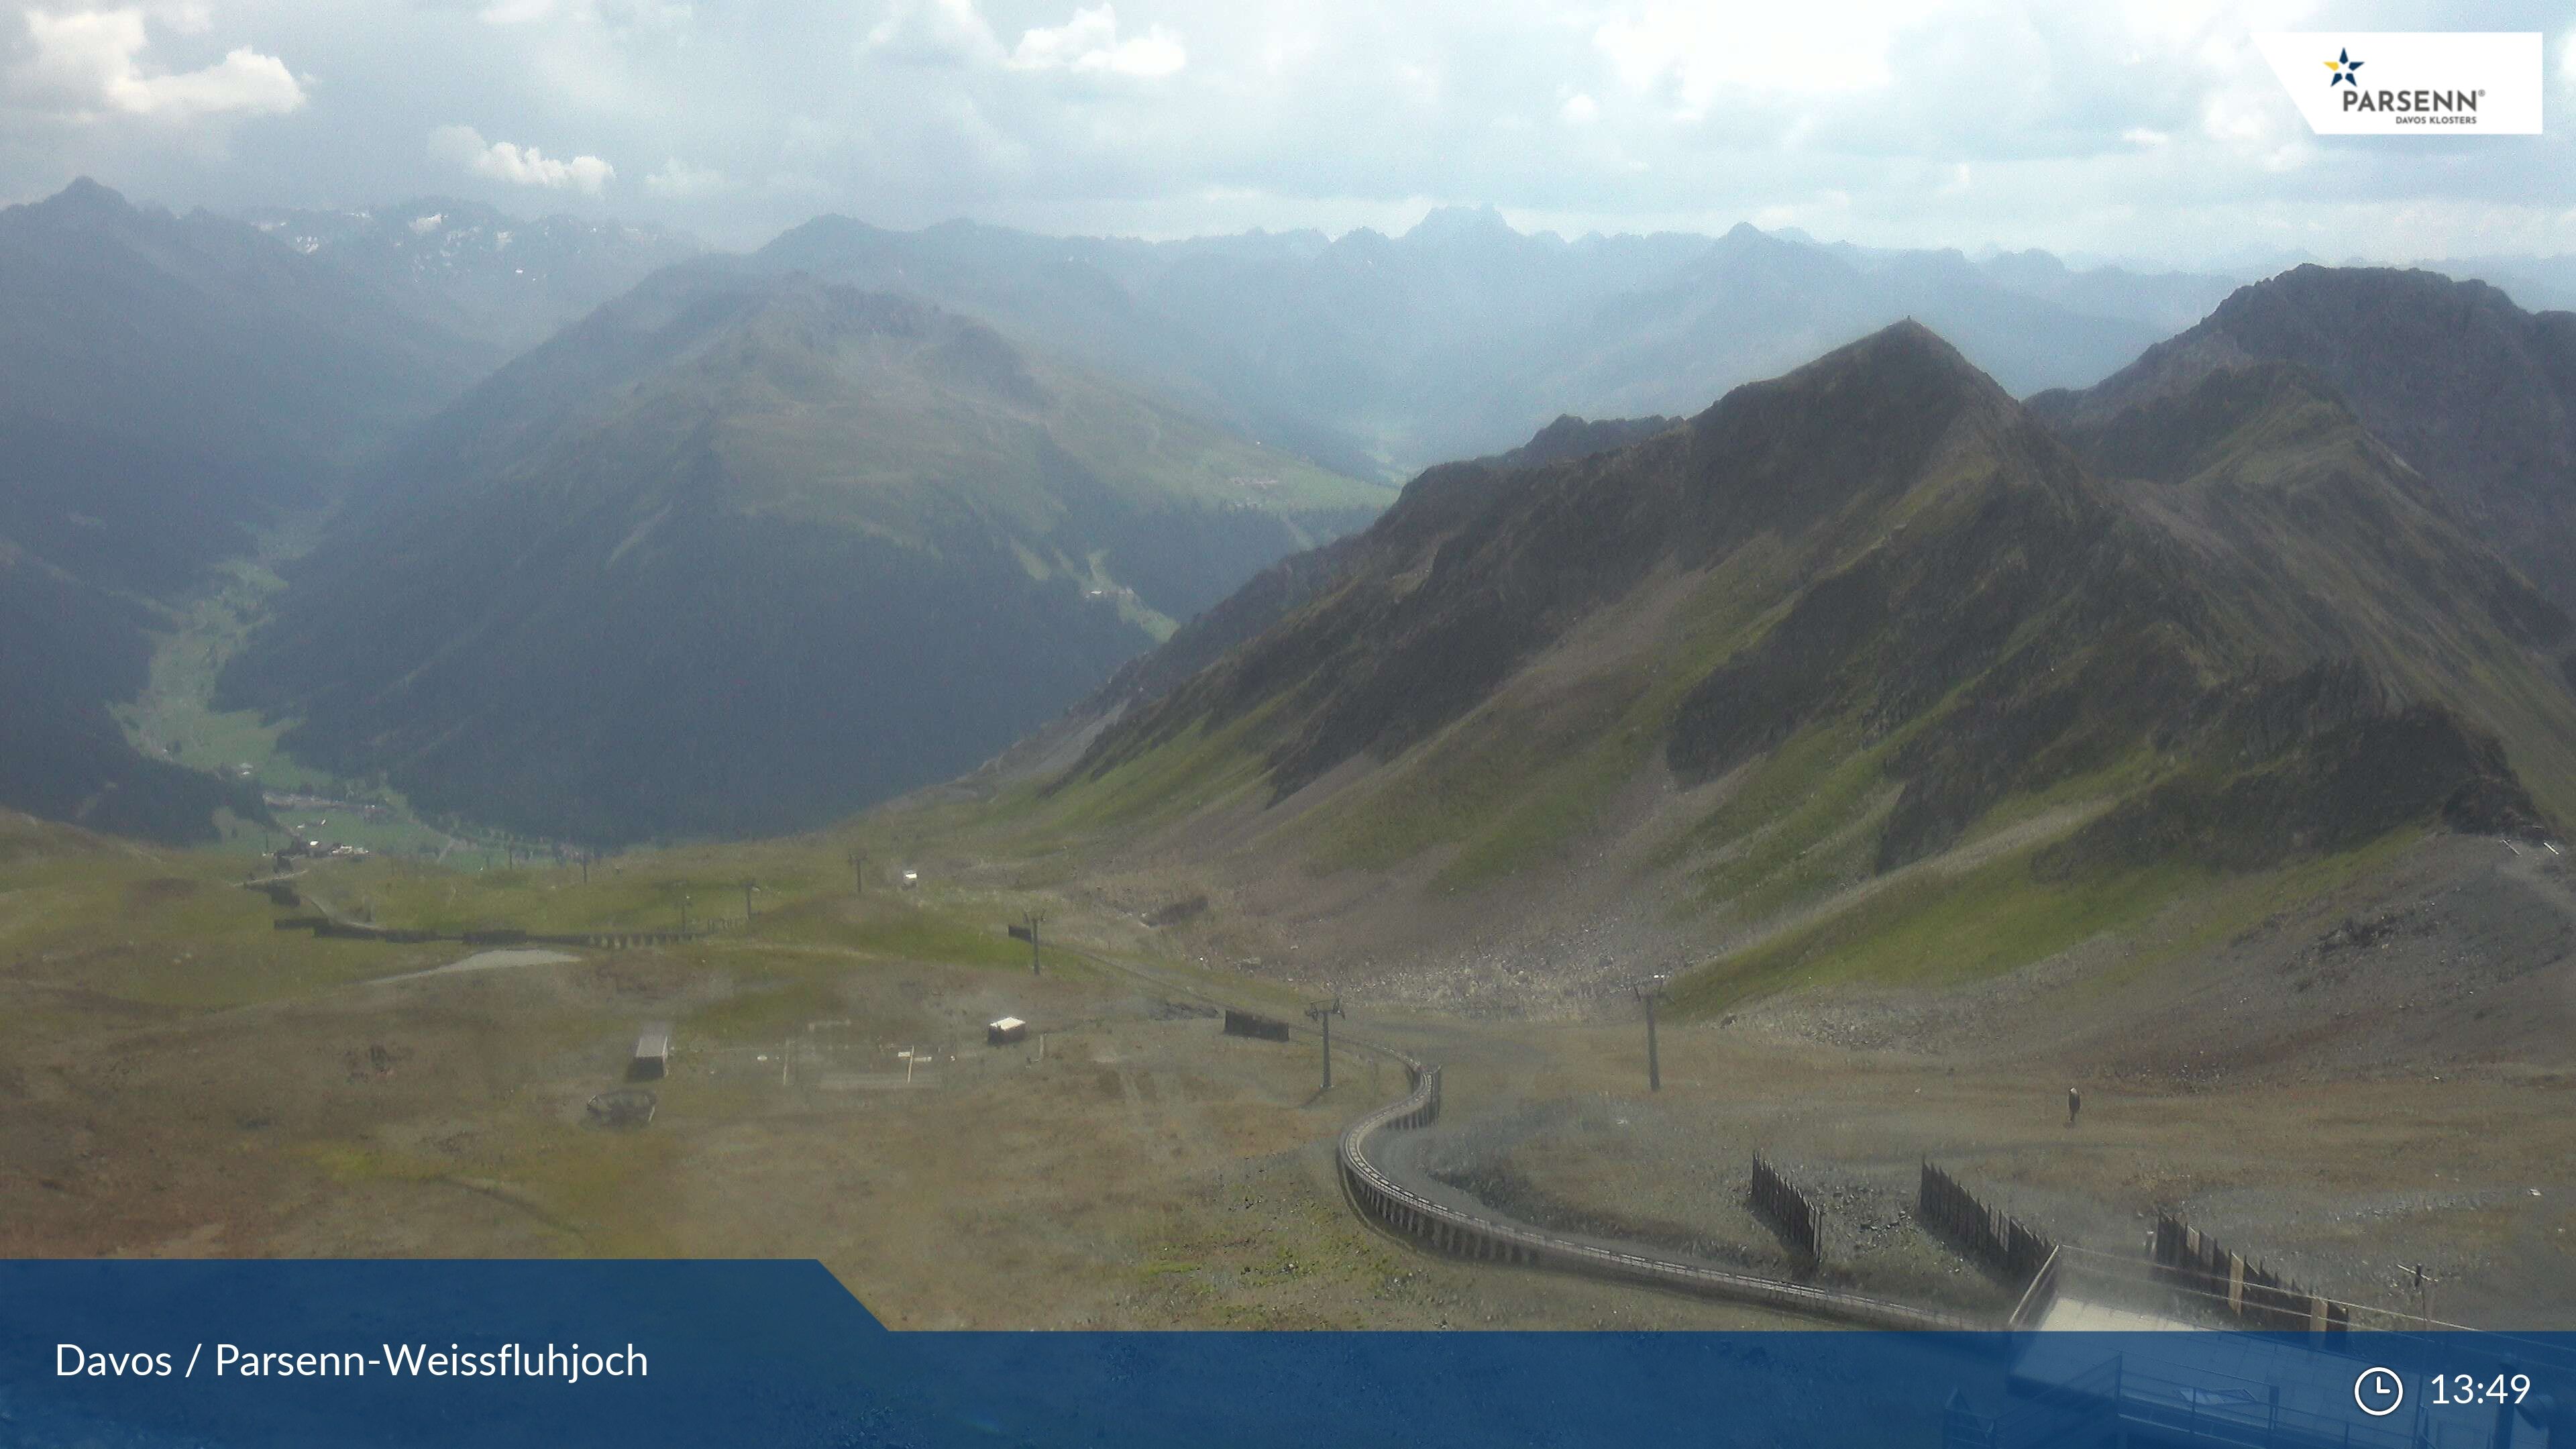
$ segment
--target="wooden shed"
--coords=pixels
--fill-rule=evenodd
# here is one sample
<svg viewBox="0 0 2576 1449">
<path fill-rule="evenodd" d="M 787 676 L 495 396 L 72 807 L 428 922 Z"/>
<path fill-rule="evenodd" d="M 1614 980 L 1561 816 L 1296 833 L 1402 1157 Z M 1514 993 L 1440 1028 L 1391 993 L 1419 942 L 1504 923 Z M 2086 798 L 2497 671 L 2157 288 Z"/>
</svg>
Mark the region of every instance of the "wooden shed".
<svg viewBox="0 0 2576 1449">
<path fill-rule="evenodd" d="M 1019 1018 L 1007 1016 L 988 1024 L 987 1044 L 993 1046 L 1006 1045 L 1023 1041 L 1026 1034 L 1026 1023 Z"/>
</svg>

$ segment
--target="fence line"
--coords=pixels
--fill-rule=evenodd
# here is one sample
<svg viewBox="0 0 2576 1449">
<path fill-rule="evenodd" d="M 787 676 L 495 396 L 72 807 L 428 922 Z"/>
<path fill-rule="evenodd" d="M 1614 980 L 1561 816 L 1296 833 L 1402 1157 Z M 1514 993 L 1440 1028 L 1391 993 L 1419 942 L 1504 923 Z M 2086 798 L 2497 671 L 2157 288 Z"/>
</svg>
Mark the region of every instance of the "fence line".
<svg viewBox="0 0 2576 1449">
<path fill-rule="evenodd" d="M 1948 1174 L 1927 1160 L 1922 1163 L 1916 1216 L 1927 1228 L 1953 1241 L 1963 1251 L 2024 1288 L 2037 1281 L 2057 1247 L 2056 1243 L 2001 1210 L 1984 1204 Z"/>
<path fill-rule="evenodd" d="M 1960 1329 L 1978 1326 L 1964 1317 L 1839 1291 L 1622 1252 L 1479 1216 L 1435 1201 L 1398 1184 L 1366 1157 L 1367 1142 L 1377 1131 L 1414 1129 L 1436 1120 L 1440 1103 L 1440 1069 L 1383 1048 L 1375 1049 L 1403 1066 L 1414 1081 L 1409 1095 L 1368 1114 L 1345 1131 L 1338 1146 L 1339 1173 L 1353 1206 L 1362 1216 L 1396 1234 L 1437 1251 L 1472 1259 L 1549 1267 L 1595 1277 L 1751 1303 L 1791 1312 L 1883 1328 Z"/>
<path fill-rule="evenodd" d="M 2154 1275 L 2259 1328 L 2335 1333 L 2350 1329 L 2350 1313 L 2346 1305 L 2299 1286 L 2211 1240 L 2173 1215 L 2159 1212 L 2149 1255 Z"/>
<path fill-rule="evenodd" d="M 1223 1013 L 1222 1034 L 1227 1035 L 1285 1042 L 1291 1038 L 1289 1024 L 1282 1020 L 1227 1007 Z"/>
<path fill-rule="evenodd" d="M 1753 1156 L 1751 1181 L 1748 1196 L 1752 1208 L 1776 1226 L 1787 1245 L 1811 1266 L 1821 1262 L 1824 1210 L 1785 1180 L 1757 1151 Z"/>
</svg>

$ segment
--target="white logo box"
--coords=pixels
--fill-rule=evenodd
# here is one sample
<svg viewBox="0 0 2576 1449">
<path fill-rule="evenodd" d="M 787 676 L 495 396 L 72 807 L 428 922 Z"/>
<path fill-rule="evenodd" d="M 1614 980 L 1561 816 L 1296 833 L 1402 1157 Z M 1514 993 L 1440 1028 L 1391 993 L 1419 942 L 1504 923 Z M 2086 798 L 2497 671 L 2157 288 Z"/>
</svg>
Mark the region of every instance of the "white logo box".
<svg viewBox="0 0 2576 1449">
<path fill-rule="evenodd" d="M 2542 134 L 2544 37 L 2538 32 L 2454 33 L 2299 32 L 2258 34 L 2257 46 L 2314 132 L 2323 135 L 2493 136 Z M 2330 63 L 2346 57 L 2357 64 L 2343 81 Z"/>
</svg>

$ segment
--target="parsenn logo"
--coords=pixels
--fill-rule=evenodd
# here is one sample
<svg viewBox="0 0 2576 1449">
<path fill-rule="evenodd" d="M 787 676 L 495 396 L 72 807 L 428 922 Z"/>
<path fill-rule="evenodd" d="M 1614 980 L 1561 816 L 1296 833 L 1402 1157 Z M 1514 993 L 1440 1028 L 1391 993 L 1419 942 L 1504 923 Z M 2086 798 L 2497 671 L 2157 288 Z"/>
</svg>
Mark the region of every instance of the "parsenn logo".
<svg viewBox="0 0 2576 1449">
<path fill-rule="evenodd" d="M 2338 101 L 2344 112 L 2373 111 L 2419 114 L 2430 124 L 2476 124 L 2484 90 L 2363 90 L 2356 76 L 2363 63 L 2351 58 L 2348 49 L 2339 51 L 2336 59 L 2324 63 L 2330 74 L 2328 86 L 2347 85 L 2351 88 L 2338 94 Z"/>
<path fill-rule="evenodd" d="M 2536 33 L 2264 34 L 2254 39 L 2315 133 L 2343 135 L 2535 135 L 2541 133 L 2542 36 Z M 2326 74 L 2324 86 L 2315 81 L 2320 62 Z"/>
</svg>

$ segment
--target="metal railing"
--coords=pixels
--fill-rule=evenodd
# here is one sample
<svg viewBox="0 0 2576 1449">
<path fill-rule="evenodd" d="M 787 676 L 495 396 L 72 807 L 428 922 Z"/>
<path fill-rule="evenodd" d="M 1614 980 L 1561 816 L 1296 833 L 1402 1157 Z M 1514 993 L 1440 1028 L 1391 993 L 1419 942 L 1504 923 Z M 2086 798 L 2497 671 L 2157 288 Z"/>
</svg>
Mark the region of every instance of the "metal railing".
<svg viewBox="0 0 2576 1449">
<path fill-rule="evenodd" d="M 1368 1158 L 1368 1142 L 1378 1132 L 1421 1127 L 1436 1119 L 1440 1107 L 1441 1070 L 1384 1047 L 1371 1047 L 1405 1067 L 1414 1083 L 1408 1095 L 1361 1118 L 1343 1133 L 1338 1146 L 1340 1175 L 1353 1206 L 1363 1217 L 1396 1234 L 1439 1251 L 1466 1258 L 1546 1267 L 1612 1280 L 1759 1305 L 1791 1313 L 1881 1328 L 1924 1330 L 1966 1329 L 1982 1326 L 1966 1317 L 1846 1292 L 1606 1248 L 1451 1207 L 1401 1185 Z"/>
</svg>

